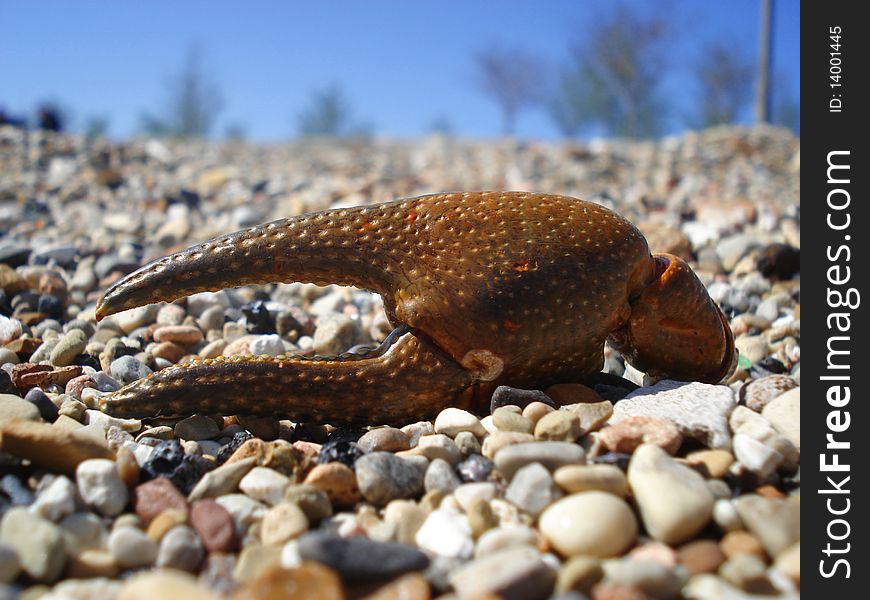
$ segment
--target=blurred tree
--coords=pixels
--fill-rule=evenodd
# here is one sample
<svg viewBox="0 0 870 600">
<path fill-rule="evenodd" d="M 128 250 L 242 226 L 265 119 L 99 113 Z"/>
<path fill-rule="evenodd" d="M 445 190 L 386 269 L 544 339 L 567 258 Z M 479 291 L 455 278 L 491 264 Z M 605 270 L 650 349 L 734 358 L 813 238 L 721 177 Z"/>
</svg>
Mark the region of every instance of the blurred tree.
<svg viewBox="0 0 870 600">
<path fill-rule="evenodd" d="M 164 116 L 158 117 L 146 112 L 142 117 L 142 129 L 150 135 L 190 138 L 204 137 L 208 135 L 222 107 L 222 101 L 218 86 L 204 71 L 200 52 L 197 46 L 191 46 L 188 51 L 184 66 L 180 72 L 170 77 L 167 83 L 167 103 Z"/>
<path fill-rule="evenodd" d="M 371 126 L 354 121 L 350 105 L 342 88 L 336 84 L 326 88 L 315 91 L 312 95 L 308 106 L 300 112 L 297 118 L 299 133 L 304 136 L 350 137 L 366 137 L 371 135 Z"/>
<path fill-rule="evenodd" d="M 701 128 L 736 121 L 741 110 L 747 107 L 751 99 L 754 70 L 752 60 L 739 50 L 740 45 L 715 42 L 707 45 L 694 66 L 694 73 L 699 87 L 698 94 L 698 112 L 690 117 L 690 125 Z"/>
<path fill-rule="evenodd" d="M 548 106 L 549 113 L 560 130 L 567 135 L 576 135 L 585 127 L 599 125 L 609 134 L 631 137 L 654 137 L 662 132 L 667 115 L 660 93 L 660 81 L 668 66 L 665 52 L 669 28 L 664 16 L 645 17 L 619 4 L 608 17 L 596 18 L 573 49 L 573 63 L 563 70 L 559 83 Z"/>
<path fill-rule="evenodd" d="M 502 115 L 502 134 L 511 136 L 515 130 L 517 116 L 519 112 L 541 102 L 545 96 L 546 78 L 546 66 L 543 60 L 522 48 L 517 46 L 508 47 L 499 45 L 492 45 L 488 49 L 477 52 L 474 57 L 476 83 L 482 93 L 487 96 L 498 105 Z"/>
<path fill-rule="evenodd" d="M 108 131 L 110 122 L 108 117 L 104 115 L 90 115 L 84 123 L 83 132 L 86 138 L 93 139 L 106 136 Z"/>
</svg>

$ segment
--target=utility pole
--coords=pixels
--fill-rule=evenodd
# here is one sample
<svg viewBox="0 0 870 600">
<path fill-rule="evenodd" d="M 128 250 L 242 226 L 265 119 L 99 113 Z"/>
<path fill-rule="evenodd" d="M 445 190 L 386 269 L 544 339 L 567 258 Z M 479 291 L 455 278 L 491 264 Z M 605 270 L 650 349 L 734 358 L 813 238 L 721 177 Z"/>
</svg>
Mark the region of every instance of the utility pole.
<svg viewBox="0 0 870 600">
<path fill-rule="evenodd" d="M 772 31 L 771 27 L 773 8 L 773 0 L 761 0 L 761 12 L 759 44 L 758 75 L 755 104 L 755 115 L 757 123 L 770 122 L 770 70 L 772 55 Z"/>
</svg>

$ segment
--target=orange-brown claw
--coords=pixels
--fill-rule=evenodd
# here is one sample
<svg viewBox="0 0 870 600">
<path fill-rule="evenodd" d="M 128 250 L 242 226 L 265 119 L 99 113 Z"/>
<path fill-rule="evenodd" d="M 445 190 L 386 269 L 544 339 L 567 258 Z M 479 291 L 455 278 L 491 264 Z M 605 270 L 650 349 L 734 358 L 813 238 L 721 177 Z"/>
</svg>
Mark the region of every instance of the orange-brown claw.
<svg viewBox="0 0 870 600">
<path fill-rule="evenodd" d="M 600 205 L 562 196 L 512 192 L 482 192 L 426 196 L 371 206 L 324 211 L 278 221 L 220 237 L 148 264 L 111 287 L 97 305 L 97 318 L 136 306 L 231 285 L 296 281 L 353 285 L 381 293 L 389 320 L 408 329 L 399 342 L 377 356 L 337 360 L 243 358 L 171 367 L 108 396 L 103 407 L 110 413 L 127 416 L 203 412 L 256 413 L 335 422 L 380 422 L 432 417 L 439 409 L 481 400 L 494 386 L 541 387 L 554 383 L 580 380 L 602 369 L 604 341 L 611 335 L 631 341 L 624 349 L 637 364 L 677 377 L 710 380 L 723 375 L 732 343 L 729 330 L 701 284 L 681 261 L 662 277 L 642 235 L 633 225 Z M 704 340 L 691 348 L 679 334 L 683 315 L 696 313 L 703 324 L 697 330 Z M 656 352 L 677 340 L 683 345 Z M 651 326 L 658 310 L 662 326 Z"/>
<path fill-rule="evenodd" d="M 704 286 L 691 269 L 681 258 L 668 254 L 655 254 L 656 276 L 631 303 L 631 315 L 628 322 L 611 336 L 611 342 L 633 366 L 654 376 L 682 380 L 694 380 L 717 383 L 731 375 L 736 367 L 737 355 L 731 330 L 722 312 L 707 293 Z"/>
</svg>

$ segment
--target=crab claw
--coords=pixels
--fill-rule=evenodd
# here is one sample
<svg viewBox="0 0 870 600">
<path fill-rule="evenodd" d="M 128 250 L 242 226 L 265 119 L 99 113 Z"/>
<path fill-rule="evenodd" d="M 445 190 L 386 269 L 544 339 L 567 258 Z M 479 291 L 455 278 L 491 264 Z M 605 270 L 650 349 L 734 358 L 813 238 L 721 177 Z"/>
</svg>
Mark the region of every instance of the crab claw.
<svg viewBox="0 0 870 600">
<path fill-rule="evenodd" d="M 630 301 L 631 313 L 628 322 L 609 337 L 610 342 L 635 368 L 657 377 L 718 383 L 732 374 L 737 364 L 737 355 L 731 330 L 722 312 L 707 293 L 704 286 L 685 261 L 671 254 L 654 254 L 656 277 L 641 290 L 640 295 Z"/>
</svg>

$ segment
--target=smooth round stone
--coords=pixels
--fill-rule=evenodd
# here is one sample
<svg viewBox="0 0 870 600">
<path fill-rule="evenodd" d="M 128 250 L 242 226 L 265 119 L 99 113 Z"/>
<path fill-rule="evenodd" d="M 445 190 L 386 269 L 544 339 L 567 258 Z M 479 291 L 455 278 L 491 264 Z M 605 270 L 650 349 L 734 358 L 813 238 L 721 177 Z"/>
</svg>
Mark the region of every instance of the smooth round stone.
<svg viewBox="0 0 870 600">
<path fill-rule="evenodd" d="M 193 345 L 200 342 L 204 339 L 202 331 L 198 327 L 182 325 L 170 325 L 160 327 L 154 331 L 153 338 L 156 342 L 170 342 L 185 346 Z"/>
<path fill-rule="evenodd" d="M 523 416 L 514 410 L 509 406 L 505 406 L 496 409 L 492 414 L 493 419 L 493 423 L 497 429 L 501 431 L 525 433 L 530 435 L 534 430 L 535 425 L 532 420 Z"/>
<path fill-rule="evenodd" d="M 619 556 L 634 544 L 638 533 L 638 524 L 631 507 L 622 499 L 604 492 L 591 491 L 571 495 L 559 500 L 544 510 L 539 520 L 540 531 L 551 545 L 561 554 L 568 557 L 586 555 L 602 558 Z"/>
<path fill-rule="evenodd" d="M 416 534 L 419 529 L 428 516 L 428 511 L 411 500 L 394 500 L 389 503 L 384 510 L 384 522 L 394 527 L 395 535 L 395 540 L 401 543 L 413 545 Z"/>
<path fill-rule="evenodd" d="M 169 530 L 161 539 L 155 563 L 157 567 L 171 568 L 194 573 L 198 571 L 205 554 L 201 541 L 193 529 L 185 525 L 178 525 Z"/>
<path fill-rule="evenodd" d="M 373 429 L 363 434 L 356 443 L 358 448 L 365 453 L 379 451 L 394 452 L 398 452 L 410 449 L 410 438 L 406 433 L 399 429 L 388 427 Z"/>
<path fill-rule="evenodd" d="M 229 511 L 216 501 L 209 498 L 197 502 L 191 507 L 190 516 L 190 523 L 198 535 L 206 551 L 210 553 L 221 552 L 231 552 L 235 550 L 238 544 L 238 539 L 233 518 Z M 262 514 L 261 510 L 258 514 Z"/>
<path fill-rule="evenodd" d="M 436 418 L 434 424 L 434 429 L 436 433 L 444 434 L 450 437 L 455 438 L 458 433 L 465 431 L 470 432 L 480 439 L 487 433 L 476 416 L 465 410 L 451 407 L 441 411 Z"/>
<path fill-rule="evenodd" d="M 541 556 L 535 549 L 522 546 L 503 550 L 493 555 L 477 559 L 458 568 L 449 574 L 449 581 L 459 597 L 464 598 L 496 597 L 501 598 L 519 598 L 531 600 L 544 600 L 550 596 L 555 579 L 555 572 L 543 561 Z"/>
<path fill-rule="evenodd" d="M 273 356 L 279 356 L 285 354 L 285 347 L 283 342 L 278 334 L 267 334 L 255 337 L 250 343 L 250 353 L 256 356 L 264 355 Z"/>
<path fill-rule="evenodd" d="M 14 364 L 18 364 L 20 360 L 17 353 L 12 350 L 4 347 L 0 347 L 0 365 L 8 363 Z"/>
<path fill-rule="evenodd" d="M 528 433 L 508 432 L 495 430 L 494 432 L 489 434 L 483 441 L 482 448 L 482 453 L 486 458 L 491 459 L 501 450 L 506 447 L 518 444 L 535 441 L 533 435 Z"/>
<path fill-rule="evenodd" d="M 706 449 L 690 453 L 686 458 L 688 464 L 699 467 L 705 475 L 716 479 L 724 477 L 728 474 L 729 467 L 734 463 L 734 457 L 729 451 L 720 449 Z"/>
<path fill-rule="evenodd" d="M 43 421 L 39 409 L 36 405 L 14 394 L 0 394 L 0 420 L 11 419 L 20 419 L 30 421 Z"/>
<path fill-rule="evenodd" d="M 493 413 L 498 408 L 503 406 L 512 405 L 523 408 L 534 402 L 540 402 L 551 406 L 555 406 L 555 402 L 546 394 L 542 391 L 538 390 L 527 390 L 505 386 L 500 386 L 495 389 L 491 398 L 490 407 L 490 412 Z"/>
<path fill-rule="evenodd" d="M 170 530 L 179 525 L 185 525 L 188 520 L 188 511 L 170 508 L 163 511 L 154 518 L 147 526 L 146 533 L 150 539 L 159 542 Z"/>
<path fill-rule="evenodd" d="M 527 405 L 522 411 L 522 416 L 536 423 L 544 416 L 554 411 L 555 409 L 552 405 L 537 401 L 535 401 Z"/>
<path fill-rule="evenodd" d="M 476 545 L 474 554 L 475 558 L 480 558 L 497 553 L 507 548 L 521 546 L 527 546 L 533 548 L 537 548 L 539 541 L 538 536 L 533 529 L 525 525 L 517 525 L 508 527 L 499 527 L 491 528 L 480 536 Z"/>
<path fill-rule="evenodd" d="M 110 534 L 107 541 L 108 550 L 120 566 L 127 568 L 151 566 L 157 558 L 158 545 L 139 529 L 131 527 L 119 527 Z"/>
<path fill-rule="evenodd" d="M 800 584 L 800 541 L 778 555 L 774 564 L 774 567 L 798 585 Z M 0 559 L 1 564 L 3 559 Z M 0 577 L 1 582 L 3 577 Z"/>
<path fill-rule="evenodd" d="M 583 464 L 585 460 L 585 453 L 582 447 L 574 443 L 550 441 L 514 444 L 503 448 L 495 455 L 495 468 L 504 474 L 506 478 L 510 479 L 518 469 L 533 462 L 538 462 L 550 470 L 554 470 L 562 466 L 573 464 Z"/>
<path fill-rule="evenodd" d="M 586 594 L 605 576 L 600 560 L 587 556 L 575 556 L 566 561 L 559 570 L 555 589 L 556 593 L 563 594 L 574 591 Z"/>
<path fill-rule="evenodd" d="M 721 565 L 727 558 L 720 548 L 719 544 L 713 540 L 697 540 L 681 546 L 678 550 L 679 561 L 686 569 L 690 575 L 695 575 L 705 573 L 716 573 Z"/>
<path fill-rule="evenodd" d="M 567 411 L 554 411 L 541 417 L 535 425 L 534 433 L 536 440 L 549 440 L 571 442 L 577 441 L 581 434 L 580 420 L 577 415 Z"/>
<path fill-rule="evenodd" d="M 56 580 L 60 575 L 66 562 L 66 555 L 63 535 L 59 527 L 49 521 L 31 513 L 25 508 L 15 507 L 6 511 L 0 523 L 0 543 L 14 550 L 18 557 L 20 568 L 31 578 L 37 582 L 50 583 Z"/>
<path fill-rule="evenodd" d="M 478 499 L 471 502 L 465 511 L 474 538 L 479 538 L 482 534 L 498 525 L 498 521 L 488 501 L 482 499 Z"/>
<path fill-rule="evenodd" d="M 603 565 L 607 582 L 640 590 L 652 598 L 677 598 L 687 578 L 684 573 L 679 573 L 669 567 L 657 562 L 627 558 L 605 561 Z"/>
<path fill-rule="evenodd" d="M 326 518 L 332 516 L 333 510 L 328 495 L 322 490 L 312 485 L 306 484 L 300 484 L 296 485 L 292 485 L 285 490 L 284 498 L 285 502 L 295 503 L 303 511 L 309 522 L 315 524 Z"/>
<path fill-rule="evenodd" d="M 272 506 L 282 503 L 285 491 L 291 484 L 291 480 L 284 475 L 270 468 L 257 466 L 250 470 L 240 481 L 239 488 L 243 493 L 252 498 Z"/>
<path fill-rule="evenodd" d="M 461 485 L 453 490 L 453 495 L 459 505 L 463 510 L 467 510 L 475 502 L 480 500 L 489 501 L 495 498 L 498 490 L 496 484 L 492 482 L 475 482 L 473 483 L 466 483 Z"/>
<path fill-rule="evenodd" d="M 329 463 L 315 466 L 307 475 L 304 483 L 312 485 L 324 491 L 329 497 L 331 502 L 337 507 L 347 507 L 352 506 L 362 498 L 357 483 L 357 478 L 353 470 L 341 462 L 334 461 Z"/>
<path fill-rule="evenodd" d="M 568 493 L 576 493 L 595 490 L 609 493 L 621 497 L 625 497 L 627 492 L 627 481 L 624 472 L 616 466 L 604 464 L 596 464 L 594 465 L 572 465 L 561 467 L 554 472 L 553 477 L 556 484 Z"/>
<path fill-rule="evenodd" d="M 388 452 L 374 452 L 361 456 L 355 463 L 356 478 L 359 490 L 368 501 L 377 506 L 383 506 L 392 500 L 416 496 L 422 490 L 424 482 L 424 473 L 414 465 Z"/>
<path fill-rule="evenodd" d="M 713 511 L 713 519 L 719 528 L 726 532 L 744 529 L 744 525 L 731 500 L 727 499 L 718 499 L 714 502 Z"/>
<path fill-rule="evenodd" d="M 549 471 L 538 463 L 532 463 L 517 470 L 505 493 L 505 499 L 535 518 L 560 495 L 554 484 L 553 479 Z"/>
<path fill-rule="evenodd" d="M 184 440 L 208 440 L 217 437 L 220 432 L 220 429 L 214 419 L 204 415 L 194 415 L 177 422 L 174 428 L 175 437 Z"/>
<path fill-rule="evenodd" d="M 313 336 L 313 347 L 317 355 L 326 356 L 332 356 L 337 355 L 354 345 L 355 341 L 360 335 L 357 322 L 343 314 L 325 315 L 318 320 L 318 324 Z"/>
<path fill-rule="evenodd" d="M 119 382 L 125 385 L 142 378 L 147 377 L 152 371 L 149 367 L 134 357 L 128 355 L 119 357 L 111 362 L 109 369 L 111 376 Z"/>
<path fill-rule="evenodd" d="M 156 323 L 162 326 L 181 325 L 186 315 L 185 309 L 180 305 L 170 303 L 160 307 L 156 316 Z"/>
<path fill-rule="evenodd" d="M 706 526 L 712 517 L 714 498 L 703 477 L 691 468 L 678 462 L 657 445 L 644 444 L 635 451 L 629 464 L 627 479 L 647 531 L 653 539 L 672 545 L 681 543 L 689 539 Z"/>
<path fill-rule="evenodd" d="M 748 435 L 741 433 L 736 433 L 733 438 L 733 450 L 735 458 L 751 472 L 763 481 L 773 474 L 784 461 L 784 457 L 781 453 Z"/>
<path fill-rule="evenodd" d="M 304 512 L 296 503 L 284 502 L 269 509 L 263 517 L 261 532 L 261 541 L 267 545 L 281 545 L 301 535 L 307 530 L 309 525 L 308 520 Z"/>
<path fill-rule="evenodd" d="M 758 538 L 769 555 L 775 558 L 782 552 L 800 540 L 800 498 L 774 499 L 766 498 L 749 493 L 734 500 L 734 505 L 741 519 L 745 523 L 748 530 Z"/>
<path fill-rule="evenodd" d="M 415 448 L 417 445 L 421 437 L 435 433 L 434 428 L 432 423 L 428 421 L 422 421 L 407 425 L 400 429 L 409 436 L 409 444 L 411 448 Z"/>
<path fill-rule="evenodd" d="M 102 515 L 113 516 L 120 514 L 127 504 L 129 499 L 129 493 L 116 468 L 115 462 L 107 459 L 88 459 L 79 464 L 76 470 L 76 480 L 79 492 L 83 500 L 90 506 L 95 507 Z"/>
<path fill-rule="evenodd" d="M 49 361 L 55 366 L 67 366 L 71 364 L 77 356 L 83 352 L 88 341 L 88 338 L 84 331 L 77 329 L 72 329 L 62 336 L 50 353 Z"/>
<path fill-rule="evenodd" d="M 768 420 L 777 432 L 789 439 L 799 451 L 800 447 L 800 388 L 796 387 L 778 396 L 769 402 L 762 411 L 762 416 Z"/>
<path fill-rule="evenodd" d="M 61 530 L 64 537 L 67 554 L 71 556 L 77 555 L 86 550 L 104 548 L 108 531 L 102 519 L 92 512 L 76 512 L 64 518 L 59 524 Z"/>
<path fill-rule="evenodd" d="M 42 418 L 48 422 L 55 422 L 59 414 L 58 406 L 54 404 L 48 396 L 39 388 L 31 388 L 26 394 L 24 399 L 33 404 L 37 407 Z"/>
<path fill-rule="evenodd" d="M 44 482 L 40 482 L 39 491 L 30 509 L 30 511 L 51 521 L 56 522 L 74 512 L 76 505 L 76 486 L 66 477 L 61 475 L 53 478 L 47 486 L 43 486 Z"/>
<path fill-rule="evenodd" d="M 460 485 L 460 481 L 453 468 L 450 464 L 441 459 L 434 459 L 428 466 L 425 473 L 424 482 L 424 487 L 427 492 L 435 490 L 448 494 Z"/>
<path fill-rule="evenodd" d="M 417 532 L 415 538 L 416 545 L 422 549 L 435 555 L 450 558 L 466 559 L 470 557 L 474 548 L 470 525 L 464 514 L 447 509 L 439 508 L 430 513 Z"/>
<path fill-rule="evenodd" d="M 153 600 L 157 598 L 175 598 L 189 600 L 214 600 L 215 596 L 206 586 L 198 582 L 192 575 L 178 570 L 163 569 L 138 573 L 126 580 L 123 587 L 117 595 L 117 600 Z"/>
<path fill-rule="evenodd" d="M 476 436 L 470 432 L 466 431 L 461 431 L 455 436 L 454 441 L 461 452 L 464 456 L 468 456 L 481 453 L 481 446 L 480 442 Z"/>
<path fill-rule="evenodd" d="M 443 434 L 435 434 L 422 436 L 418 442 L 414 452 L 425 457 L 431 461 L 437 458 L 441 458 L 454 466 L 461 461 L 463 457 L 459 449 L 451 438 Z"/>
</svg>

